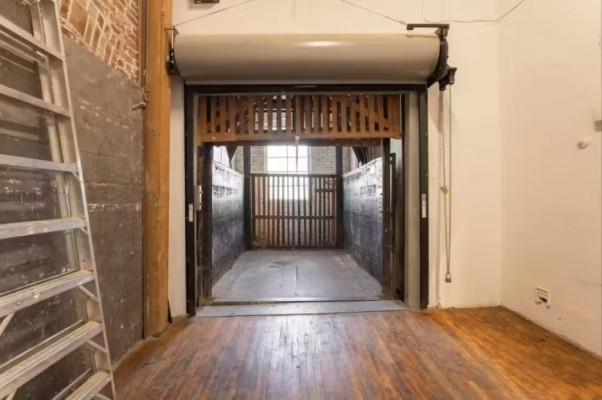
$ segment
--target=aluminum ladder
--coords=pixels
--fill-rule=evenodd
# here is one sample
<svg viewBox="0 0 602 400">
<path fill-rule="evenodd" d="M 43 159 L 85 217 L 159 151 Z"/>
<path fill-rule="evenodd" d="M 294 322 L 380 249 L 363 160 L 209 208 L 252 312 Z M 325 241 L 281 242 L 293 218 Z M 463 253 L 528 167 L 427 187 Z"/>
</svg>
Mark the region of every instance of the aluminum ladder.
<svg viewBox="0 0 602 400">
<path fill-rule="evenodd" d="M 10 155 L 10 149 L 0 149 L 0 167 L 8 171 L 34 171 L 50 175 L 56 190 L 56 200 L 61 218 L 0 224 L 0 240 L 58 232 L 62 234 L 59 246 L 65 245 L 64 251 L 74 268 L 70 271 L 5 292 L 0 297 L 0 342 L 14 315 L 25 308 L 68 292 L 75 295 L 79 322 L 7 361 L 0 368 L 0 399 L 13 399 L 21 387 L 75 351 L 83 348 L 92 365 L 85 371 L 71 371 L 79 376 L 53 398 L 82 399 L 116 399 L 116 394 L 103 315 L 80 158 L 75 128 L 61 29 L 58 0 L 27 0 L 22 2 L 31 16 L 30 29 L 25 29 L 0 13 L 0 48 L 37 65 L 41 96 L 34 96 L 5 85 L 0 85 L 0 100 L 26 112 L 33 112 L 42 118 L 51 160 L 47 160 Z"/>
</svg>

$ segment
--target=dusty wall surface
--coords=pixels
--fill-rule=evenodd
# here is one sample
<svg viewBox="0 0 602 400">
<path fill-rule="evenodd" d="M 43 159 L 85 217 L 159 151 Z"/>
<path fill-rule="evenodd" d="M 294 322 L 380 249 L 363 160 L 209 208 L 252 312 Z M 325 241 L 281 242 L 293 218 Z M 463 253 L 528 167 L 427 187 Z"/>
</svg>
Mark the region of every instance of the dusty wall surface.
<svg viewBox="0 0 602 400">
<path fill-rule="evenodd" d="M 382 282 L 383 271 L 382 262 L 382 159 L 377 159 L 345 175 L 343 181 L 343 188 L 344 194 L 343 198 L 344 208 L 343 214 L 344 232 L 344 245 L 358 264 L 380 282 Z"/>
<path fill-rule="evenodd" d="M 131 111 L 131 105 L 141 101 L 141 90 L 130 77 L 104 63 L 87 48 L 65 37 L 66 54 L 76 126 L 86 184 L 91 226 L 112 359 L 117 361 L 142 338 L 142 220 L 141 207 L 143 187 L 142 150 L 142 115 L 140 111 Z M 6 292 L 77 269 L 77 262 L 66 253 L 65 241 L 73 240 L 71 233 L 58 232 L 0 241 L 0 293 Z M 17 312 L 0 340 L 0 364 L 7 361 L 85 318 L 80 296 L 72 291 L 52 298 Z M 0 170 L 0 223 L 61 218 L 58 199 L 64 187 L 52 174 L 30 171 L 17 171 L 4 168 Z M 2 153 L 45 160 L 52 160 L 45 121 L 23 109 L 0 102 L 0 148 Z M 15 399 L 51 398 L 91 364 L 89 352 L 77 351 L 57 363 L 21 388 Z M 1 74 L 0 83 L 34 96 L 40 96 L 41 91 L 36 67 L 4 51 L 0 63 Z M 2 0 L 1 14 L 28 31 L 30 15 L 26 7 L 13 0 Z"/>
<path fill-rule="evenodd" d="M 243 175 L 214 161 L 213 168 L 212 229 L 212 259 L 213 263 L 212 274 L 213 283 L 217 282 L 222 275 L 232 266 L 244 249 L 243 223 L 244 219 L 243 212 Z"/>
<path fill-rule="evenodd" d="M 144 187 L 142 111 L 131 111 L 131 106 L 141 99 L 141 89 L 122 75 L 96 59 L 89 51 L 70 40 L 65 40 L 76 126 L 85 180 L 92 231 L 110 348 L 113 360 L 119 360 L 142 336 L 142 203 Z M 77 71 L 86 71 L 85 75 Z"/>
</svg>

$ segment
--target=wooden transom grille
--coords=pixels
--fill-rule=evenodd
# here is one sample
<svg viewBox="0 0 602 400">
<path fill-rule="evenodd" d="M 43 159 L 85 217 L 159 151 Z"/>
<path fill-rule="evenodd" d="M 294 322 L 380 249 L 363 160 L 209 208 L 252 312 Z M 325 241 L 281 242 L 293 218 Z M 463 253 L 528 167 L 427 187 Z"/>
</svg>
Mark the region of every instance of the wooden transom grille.
<svg viewBox="0 0 602 400">
<path fill-rule="evenodd" d="M 347 95 L 321 95 L 279 94 L 277 95 L 244 95 L 200 96 L 198 103 L 199 108 L 197 128 L 200 142 L 261 141 L 279 139 L 343 139 L 401 138 L 401 128 L 400 95 L 355 94 Z"/>
</svg>

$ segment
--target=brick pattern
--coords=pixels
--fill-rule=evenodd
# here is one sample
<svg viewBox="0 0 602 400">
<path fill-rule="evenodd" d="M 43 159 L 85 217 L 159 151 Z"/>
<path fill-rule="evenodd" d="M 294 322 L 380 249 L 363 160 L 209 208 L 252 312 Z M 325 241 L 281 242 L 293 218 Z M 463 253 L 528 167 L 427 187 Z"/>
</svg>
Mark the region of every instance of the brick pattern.
<svg viewBox="0 0 602 400">
<path fill-rule="evenodd" d="M 139 72 L 138 57 L 138 0 L 62 0 L 60 9 L 63 32 L 73 40 L 83 45 L 94 54 L 116 70 L 121 72 L 133 81 L 137 81 Z"/>
</svg>

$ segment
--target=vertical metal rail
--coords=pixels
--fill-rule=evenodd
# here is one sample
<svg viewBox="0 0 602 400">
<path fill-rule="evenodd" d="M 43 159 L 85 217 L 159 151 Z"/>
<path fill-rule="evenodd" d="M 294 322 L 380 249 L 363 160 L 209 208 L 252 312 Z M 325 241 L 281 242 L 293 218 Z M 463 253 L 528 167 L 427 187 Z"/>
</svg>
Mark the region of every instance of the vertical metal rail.
<svg viewBox="0 0 602 400">
<path fill-rule="evenodd" d="M 253 196 L 254 190 L 252 183 L 250 172 L 251 157 L 250 152 L 250 146 L 246 144 L 243 148 L 243 173 L 244 177 L 243 186 L 243 219 L 244 217 L 243 226 L 243 232 L 245 243 L 245 249 L 249 250 L 252 245 L 252 236 L 253 222 L 251 217 L 252 211 L 251 196 Z"/>
<path fill-rule="evenodd" d="M 427 309 L 429 302 L 429 241 L 428 200 L 429 193 L 428 190 L 428 104 L 427 93 L 426 89 L 419 93 L 419 170 L 420 180 L 419 184 L 421 213 L 420 214 L 420 309 Z"/>
<path fill-rule="evenodd" d="M 201 211 L 202 200 L 199 195 L 196 164 L 197 158 L 197 152 L 195 144 L 195 95 L 190 89 L 186 88 L 185 91 L 185 163 L 185 213 L 184 217 L 186 221 L 185 229 L 186 233 L 186 306 L 188 315 L 192 316 L 196 315 L 196 310 L 199 305 L 200 291 L 198 272 L 197 247 L 197 225 L 200 224 L 200 218 L 196 218 Z"/>
<path fill-rule="evenodd" d="M 382 284 L 383 290 L 383 295 L 390 298 L 392 285 L 391 256 L 391 211 L 391 164 L 390 139 L 383 139 L 382 142 L 382 173 L 383 184 L 382 203 L 382 256 L 383 280 Z"/>
<path fill-rule="evenodd" d="M 200 252 L 200 278 L 201 298 L 203 303 L 210 301 L 212 294 L 212 203 L 213 185 L 212 181 L 213 169 L 213 145 L 209 143 L 203 143 L 201 146 L 200 184 L 202 192 L 201 194 L 202 214 L 199 232 L 200 242 L 201 247 Z"/>
</svg>

